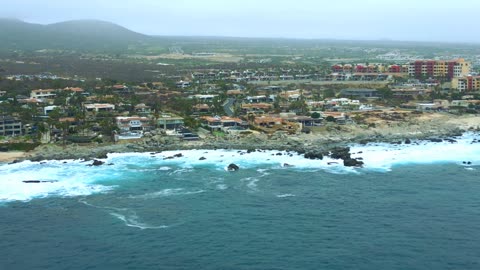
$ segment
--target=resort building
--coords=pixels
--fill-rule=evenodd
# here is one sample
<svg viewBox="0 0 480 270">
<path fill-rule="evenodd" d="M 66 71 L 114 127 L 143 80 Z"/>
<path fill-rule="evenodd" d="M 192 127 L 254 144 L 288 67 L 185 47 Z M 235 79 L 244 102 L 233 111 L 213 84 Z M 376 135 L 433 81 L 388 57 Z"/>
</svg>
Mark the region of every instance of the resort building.
<svg viewBox="0 0 480 270">
<path fill-rule="evenodd" d="M 419 60 L 409 63 L 409 67 L 408 72 L 410 77 L 421 78 L 445 78 L 450 80 L 454 78 L 459 77 L 467 76 L 470 72 L 471 64 L 460 57 L 460 59 L 452 60 L 448 61 L 442 60 Z"/>
<path fill-rule="evenodd" d="M 480 89 L 480 76 L 469 76 L 471 75 L 452 79 L 452 88 L 462 92 L 479 91 Z"/>
</svg>

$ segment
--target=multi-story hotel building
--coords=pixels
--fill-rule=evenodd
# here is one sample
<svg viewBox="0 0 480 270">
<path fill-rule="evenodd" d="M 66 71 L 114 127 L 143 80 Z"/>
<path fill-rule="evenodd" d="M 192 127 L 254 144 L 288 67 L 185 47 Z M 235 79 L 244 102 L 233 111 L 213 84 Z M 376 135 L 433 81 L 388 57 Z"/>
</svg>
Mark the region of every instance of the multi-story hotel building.
<svg viewBox="0 0 480 270">
<path fill-rule="evenodd" d="M 459 90 L 460 92 L 479 91 L 480 89 L 480 76 L 469 76 L 471 75 L 452 79 L 452 88 L 455 89 Z"/>
<path fill-rule="evenodd" d="M 470 72 L 470 68 L 471 64 L 460 58 L 455 60 L 446 61 L 442 60 L 418 60 L 410 63 L 408 71 L 410 77 L 421 78 L 443 78 L 451 80 L 452 78 L 467 76 Z"/>
</svg>

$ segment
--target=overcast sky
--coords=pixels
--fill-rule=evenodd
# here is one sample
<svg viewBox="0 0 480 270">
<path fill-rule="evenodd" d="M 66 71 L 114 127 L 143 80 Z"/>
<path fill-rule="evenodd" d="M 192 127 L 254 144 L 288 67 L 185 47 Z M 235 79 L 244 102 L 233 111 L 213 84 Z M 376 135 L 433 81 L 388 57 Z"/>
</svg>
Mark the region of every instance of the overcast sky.
<svg viewBox="0 0 480 270">
<path fill-rule="evenodd" d="M 77 19 L 96 19 L 110 21 L 142 33 L 160 35 L 230 36 L 243 37 L 331 38 L 336 39 L 354 39 L 371 40 L 382 39 L 428 41 L 480 42 L 478 31 L 478 12 L 480 8 L 480 1 L 475 0 L 300 0 L 125 0 L 0 0 L 0 17 L 18 18 L 26 21 L 44 24 Z"/>
</svg>

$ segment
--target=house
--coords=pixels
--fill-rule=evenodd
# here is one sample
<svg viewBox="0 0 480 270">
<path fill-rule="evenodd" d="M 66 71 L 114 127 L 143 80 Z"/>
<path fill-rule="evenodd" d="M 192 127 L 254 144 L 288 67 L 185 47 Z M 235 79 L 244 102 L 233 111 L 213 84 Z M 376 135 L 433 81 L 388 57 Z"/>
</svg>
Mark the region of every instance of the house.
<svg viewBox="0 0 480 270">
<path fill-rule="evenodd" d="M 44 107 L 44 115 L 47 115 L 55 109 L 57 108 L 61 108 L 59 106 L 51 105 L 53 106 L 48 106 Z"/>
<path fill-rule="evenodd" d="M 211 108 L 210 107 L 208 104 L 198 104 L 193 106 L 193 111 L 198 114 L 202 114 L 209 113 Z"/>
<path fill-rule="evenodd" d="M 67 87 L 62 90 L 67 91 L 69 91 L 75 93 L 83 93 L 84 91 L 85 90 L 79 87 Z"/>
<path fill-rule="evenodd" d="M 177 82 L 176 85 L 177 88 L 186 88 L 191 86 L 191 83 L 187 81 L 182 81 L 184 80 Z"/>
<path fill-rule="evenodd" d="M 178 128 L 184 125 L 184 120 L 182 117 L 174 116 L 173 116 L 169 114 L 162 114 L 157 120 L 157 125 L 162 128 L 166 130 L 173 130 Z"/>
<path fill-rule="evenodd" d="M 202 126 L 210 130 L 227 130 L 230 128 L 240 126 L 248 126 L 248 123 L 246 123 L 239 118 L 236 118 L 224 116 L 220 117 L 218 116 L 212 117 L 208 116 L 200 117 Z"/>
<path fill-rule="evenodd" d="M 1 116 L 0 117 L 0 135 L 3 136 L 15 136 L 22 135 L 24 132 L 23 126 L 21 121 L 20 120 L 10 116 L 3 115 Z"/>
<path fill-rule="evenodd" d="M 146 117 L 115 117 L 117 126 L 120 130 L 120 134 L 125 133 L 142 133 L 146 131 L 148 131 L 152 129 L 152 120 Z"/>
<path fill-rule="evenodd" d="M 279 117 L 273 117 L 263 116 L 261 117 L 256 117 L 254 120 L 254 124 L 258 126 L 265 127 L 272 127 L 276 125 L 280 125 L 283 123 L 283 119 Z"/>
<path fill-rule="evenodd" d="M 272 108 L 273 110 L 273 104 L 263 103 L 245 104 L 245 103 L 241 105 L 241 107 L 243 112 L 246 113 L 250 112 L 257 113 L 261 112 L 262 113 L 270 111 Z"/>
<path fill-rule="evenodd" d="M 134 111 L 137 113 L 144 114 L 148 114 L 152 112 L 152 111 L 151 107 L 146 105 L 142 103 L 134 106 Z"/>
<path fill-rule="evenodd" d="M 112 90 L 116 92 L 128 92 L 129 90 L 129 89 L 126 85 L 118 84 L 112 86 Z"/>
<path fill-rule="evenodd" d="M 314 118 L 307 116 L 297 116 L 296 114 L 292 113 L 281 113 L 280 116 L 283 119 L 289 122 L 298 123 L 302 125 L 303 126 L 320 126 L 322 122 L 323 118 Z"/>
<path fill-rule="evenodd" d="M 51 89 L 38 89 L 36 90 L 32 90 L 30 94 L 30 98 L 35 99 L 51 99 L 55 98 L 56 94 L 57 94 L 57 90 Z"/>
<path fill-rule="evenodd" d="M 93 104 L 85 104 L 84 107 L 87 112 L 107 112 L 114 111 L 115 109 L 115 105 L 106 103 L 103 104 L 97 103 Z"/>
</svg>

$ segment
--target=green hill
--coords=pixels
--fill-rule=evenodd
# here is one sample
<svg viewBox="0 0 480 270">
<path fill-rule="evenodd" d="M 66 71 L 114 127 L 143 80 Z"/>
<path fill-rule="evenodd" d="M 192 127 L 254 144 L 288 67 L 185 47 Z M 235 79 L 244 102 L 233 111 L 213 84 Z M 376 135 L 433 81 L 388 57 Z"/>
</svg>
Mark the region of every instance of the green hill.
<svg viewBox="0 0 480 270">
<path fill-rule="evenodd" d="M 149 42 L 152 38 L 143 34 L 137 33 L 115 24 L 103 21 L 87 20 L 70 21 L 46 25 L 34 24 L 12 19 L 0 19 L 0 48 L 11 50 L 31 50 L 52 49 L 69 50 L 92 51 L 99 51 L 124 50 L 133 45 L 141 45 Z"/>
</svg>

